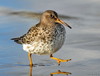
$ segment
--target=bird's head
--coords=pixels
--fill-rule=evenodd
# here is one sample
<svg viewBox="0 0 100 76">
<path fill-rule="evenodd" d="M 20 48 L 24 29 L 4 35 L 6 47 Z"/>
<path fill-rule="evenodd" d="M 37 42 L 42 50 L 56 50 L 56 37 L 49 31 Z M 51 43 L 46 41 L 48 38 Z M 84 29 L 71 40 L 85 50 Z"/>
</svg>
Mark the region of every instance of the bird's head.
<svg viewBox="0 0 100 76">
<path fill-rule="evenodd" d="M 45 11 L 42 15 L 41 18 L 41 20 L 40 21 L 45 24 L 52 24 L 57 23 L 62 24 L 69 27 L 70 29 L 73 28 L 66 23 L 58 18 L 58 14 L 54 11 L 50 10 Z"/>
</svg>

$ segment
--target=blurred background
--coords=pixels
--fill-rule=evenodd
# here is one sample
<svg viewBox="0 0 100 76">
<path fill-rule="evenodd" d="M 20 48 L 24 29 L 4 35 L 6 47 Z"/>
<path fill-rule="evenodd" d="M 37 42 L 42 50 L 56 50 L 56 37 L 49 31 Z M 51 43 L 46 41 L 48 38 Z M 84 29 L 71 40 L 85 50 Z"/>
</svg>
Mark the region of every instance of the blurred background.
<svg viewBox="0 0 100 76">
<path fill-rule="evenodd" d="M 33 63 L 38 64 L 32 69 L 33 76 L 49 76 L 50 73 L 58 70 L 71 72 L 73 74 L 70 76 L 79 76 L 77 75 L 86 76 L 100 76 L 100 0 L 0 0 L 0 76 L 29 76 L 30 71 L 30 67 L 28 66 L 28 62 L 27 53 L 23 51 L 22 46 L 17 44 L 10 40 L 10 39 L 14 37 L 18 37 L 26 33 L 30 27 L 31 27 L 38 23 L 41 13 L 45 11 L 46 10 L 53 10 L 57 12 L 60 18 L 69 24 L 72 28 L 70 31 L 70 29 L 66 27 L 67 35 L 66 41 L 63 47 L 58 52 L 54 54 L 54 56 L 59 58 L 66 59 L 70 58 L 73 60 L 67 63 L 61 63 L 61 66 L 57 66 L 57 63 L 54 61 L 50 59 L 48 55 L 44 56 L 33 55 Z M 64 75 L 59 75 L 62 76 Z"/>
</svg>

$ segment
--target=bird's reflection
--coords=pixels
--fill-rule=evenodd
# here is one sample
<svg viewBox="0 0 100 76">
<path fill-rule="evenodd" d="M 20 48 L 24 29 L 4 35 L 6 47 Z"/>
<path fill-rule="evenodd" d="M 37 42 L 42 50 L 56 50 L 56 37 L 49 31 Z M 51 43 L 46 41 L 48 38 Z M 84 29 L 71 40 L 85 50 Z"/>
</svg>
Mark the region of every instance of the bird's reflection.
<svg viewBox="0 0 100 76">
<path fill-rule="evenodd" d="M 67 72 L 59 70 L 58 71 L 50 73 L 50 76 L 54 76 L 56 74 L 69 75 L 73 74 L 71 72 Z M 29 76 L 32 76 L 32 71 L 34 67 L 30 66 Z"/>
<path fill-rule="evenodd" d="M 50 76 L 52 76 L 56 74 L 60 74 L 67 75 L 73 74 L 71 72 L 67 72 L 58 70 L 59 71 L 50 73 Z"/>
<path fill-rule="evenodd" d="M 33 68 L 34 67 L 30 66 L 29 76 L 32 76 L 32 72 Z"/>
</svg>

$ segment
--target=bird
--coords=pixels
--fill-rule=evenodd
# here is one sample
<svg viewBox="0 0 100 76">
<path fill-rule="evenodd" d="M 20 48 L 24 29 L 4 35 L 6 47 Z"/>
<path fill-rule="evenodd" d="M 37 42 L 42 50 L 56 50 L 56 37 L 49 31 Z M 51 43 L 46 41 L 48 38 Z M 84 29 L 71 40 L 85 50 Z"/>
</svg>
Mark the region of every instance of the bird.
<svg viewBox="0 0 100 76">
<path fill-rule="evenodd" d="M 28 52 L 29 65 L 32 66 L 34 65 L 32 61 L 32 54 L 43 55 L 49 55 L 51 59 L 53 59 L 57 61 L 57 62 L 59 66 L 61 62 L 67 62 L 71 60 L 72 59 L 62 59 L 54 57 L 53 58 L 53 54 L 59 50 L 61 48 L 65 41 L 66 35 L 65 25 L 66 27 L 67 25 L 70 29 L 73 28 L 66 23 L 60 19 L 59 19 L 58 15 L 55 11 L 51 10 L 47 10 L 43 12 L 40 19 L 39 23 L 38 23 L 34 26 L 33 26 L 29 29 L 27 33 L 21 36 L 16 38 L 14 38 L 10 39 L 15 41 L 13 42 L 15 42 L 22 45 L 23 46 L 23 50 L 27 52 Z"/>
</svg>

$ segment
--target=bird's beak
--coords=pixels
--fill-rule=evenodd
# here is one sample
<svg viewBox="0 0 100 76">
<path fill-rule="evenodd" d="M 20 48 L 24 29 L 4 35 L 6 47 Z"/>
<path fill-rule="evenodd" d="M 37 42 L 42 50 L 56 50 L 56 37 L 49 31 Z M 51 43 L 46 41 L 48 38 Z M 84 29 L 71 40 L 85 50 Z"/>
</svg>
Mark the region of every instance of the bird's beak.
<svg viewBox="0 0 100 76">
<path fill-rule="evenodd" d="M 62 24 L 64 24 L 64 25 L 69 27 L 71 29 L 73 28 L 70 26 L 69 25 L 58 18 L 57 17 L 55 22 Z"/>
</svg>

